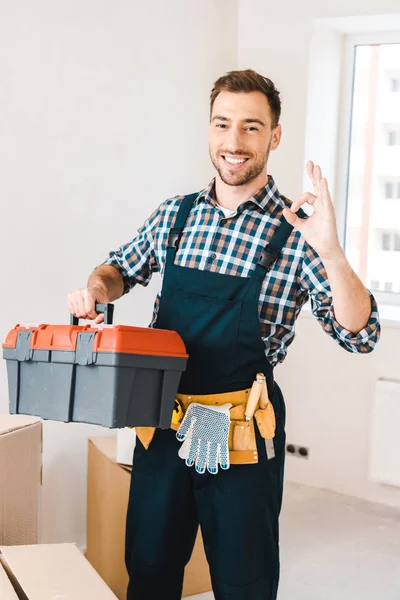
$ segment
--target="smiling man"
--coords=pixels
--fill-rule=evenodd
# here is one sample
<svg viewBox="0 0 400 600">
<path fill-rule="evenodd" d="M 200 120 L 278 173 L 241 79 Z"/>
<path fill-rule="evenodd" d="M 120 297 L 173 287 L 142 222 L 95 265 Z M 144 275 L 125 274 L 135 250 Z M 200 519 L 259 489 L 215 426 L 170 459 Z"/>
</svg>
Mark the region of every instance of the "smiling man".
<svg viewBox="0 0 400 600">
<path fill-rule="evenodd" d="M 203 191 L 166 200 L 151 215 L 131 241 L 114 252 L 90 276 L 87 287 L 69 294 L 69 309 L 75 316 L 103 321 L 95 312 L 95 302 L 112 302 L 138 284 L 147 285 L 155 271 L 161 272 L 162 288 L 156 299 L 151 327 L 177 330 L 185 342 L 190 357 L 177 393 L 177 412 L 168 431 L 137 427 L 138 439 L 134 455 L 126 534 L 126 563 L 130 578 L 128 593 L 129 600 L 180 600 L 184 568 L 190 557 L 200 523 L 216 600 L 276 600 L 279 577 L 279 547 L 278 520 L 282 498 L 285 443 L 285 402 L 274 376 L 274 367 L 283 361 L 294 338 L 295 322 L 304 303 L 310 298 L 312 310 L 325 332 L 348 352 L 367 353 L 373 350 L 380 333 L 376 301 L 352 270 L 338 241 L 334 210 L 326 182 L 319 167 L 309 161 L 306 166 L 315 193 L 306 192 L 293 203 L 282 195 L 267 170 L 268 154 L 278 148 L 281 137 L 279 93 L 271 81 L 252 70 L 231 72 L 217 80 L 211 93 L 209 150 L 217 175 Z M 306 202 L 315 208 L 308 219 L 300 207 Z"/>
<path fill-rule="evenodd" d="M 227 91 L 220 91 L 216 85 L 211 96 L 211 118 L 209 139 L 210 143 L 210 157 L 221 181 L 226 185 L 232 187 L 246 186 L 250 183 L 256 187 L 260 182 L 260 187 L 266 183 L 266 173 L 265 169 L 271 148 L 274 150 L 279 144 L 282 131 L 280 126 L 277 122 L 277 113 L 273 114 L 269 107 L 267 98 L 261 91 L 255 91 L 244 94 Z M 277 104 L 276 111 L 280 112 Z"/>
</svg>

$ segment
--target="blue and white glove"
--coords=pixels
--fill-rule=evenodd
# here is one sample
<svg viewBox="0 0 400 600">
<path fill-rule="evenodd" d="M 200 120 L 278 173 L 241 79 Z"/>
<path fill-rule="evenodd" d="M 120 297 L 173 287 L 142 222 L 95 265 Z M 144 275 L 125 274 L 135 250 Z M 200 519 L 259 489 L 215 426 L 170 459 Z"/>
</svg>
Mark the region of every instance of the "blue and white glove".
<svg viewBox="0 0 400 600">
<path fill-rule="evenodd" d="M 226 404 L 219 406 L 207 406 L 193 402 L 189 405 L 188 409 L 176 434 L 177 439 L 184 442 L 179 451 L 179 456 L 185 460 L 187 466 L 195 466 L 197 472 L 204 473 L 206 469 L 213 474 L 218 473 L 218 464 L 225 470 L 229 468 L 229 453 L 228 442 L 230 423 L 230 415 L 229 410 L 233 404 Z"/>
</svg>

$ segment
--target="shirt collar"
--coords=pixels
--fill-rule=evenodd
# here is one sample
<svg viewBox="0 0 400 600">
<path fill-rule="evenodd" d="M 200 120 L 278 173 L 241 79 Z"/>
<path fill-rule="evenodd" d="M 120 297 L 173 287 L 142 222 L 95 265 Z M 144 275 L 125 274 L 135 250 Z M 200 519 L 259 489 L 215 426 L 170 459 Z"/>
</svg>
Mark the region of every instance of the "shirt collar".
<svg viewBox="0 0 400 600">
<path fill-rule="evenodd" d="M 257 192 L 246 201 L 239 205 L 244 208 L 251 203 L 257 206 L 265 212 L 271 212 L 276 206 L 283 207 L 285 206 L 283 198 L 280 194 L 272 176 L 268 174 L 268 183 L 257 191 Z M 195 201 L 195 205 L 202 201 L 208 202 L 216 208 L 217 204 L 215 197 L 215 179 L 214 177 L 206 188 L 200 192 Z"/>
</svg>

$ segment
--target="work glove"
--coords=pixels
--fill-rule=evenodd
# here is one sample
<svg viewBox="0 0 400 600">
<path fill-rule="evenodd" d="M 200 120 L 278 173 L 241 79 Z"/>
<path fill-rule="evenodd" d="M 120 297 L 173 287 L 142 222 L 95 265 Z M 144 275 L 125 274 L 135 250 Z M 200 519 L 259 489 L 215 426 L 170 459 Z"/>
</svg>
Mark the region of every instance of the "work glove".
<svg viewBox="0 0 400 600">
<path fill-rule="evenodd" d="M 206 468 L 212 474 L 218 473 L 218 464 L 225 470 L 229 468 L 229 453 L 228 442 L 230 423 L 230 415 L 229 410 L 233 404 L 226 404 L 219 406 L 207 406 L 193 402 L 189 405 L 188 409 L 176 434 L 177 439 L 184 442 L 179 451 L 179 456 L 185 460 L 187 466 L 195 466 L 197 473 L 205 473 Z"/>
</svg>

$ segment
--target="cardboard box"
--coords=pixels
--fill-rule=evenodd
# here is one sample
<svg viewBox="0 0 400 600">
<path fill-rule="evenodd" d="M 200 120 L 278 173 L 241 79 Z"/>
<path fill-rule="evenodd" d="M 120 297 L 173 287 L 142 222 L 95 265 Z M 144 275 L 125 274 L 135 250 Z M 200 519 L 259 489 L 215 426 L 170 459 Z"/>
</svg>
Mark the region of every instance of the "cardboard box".
<svg viewBox="0 0 400 600">
<path fill-rule="evenodd" d="M 18 600 L 18 597 L 4 569 L 0 562 L 0 596 L 1 600 Z"/>
<path fill-rule="evenodd" d="M 87 548 L 86 557 L 120 600 L 125 600 L 128 578 L 124 561 L 125 527 L 130 481 L 130 469 L 121 465 L 116 462 L 116 436 L 91 438 L 89 442 L 88 469 L 87 526 Z M 191 559 L 186 568 L 183 592 L 184 597 L 212 590 L 208 566 L 205 556 L 201 536 L 199 532 Z"/>
<path fill-rule="evenodd" d="M 42 423 L 38 418 L 16 415 L 0 414 L 0 545 L 36 544 L 39 540 L 41 503 L 42 451 Z"/>
<path fill-rule="evenodd" d="M 0 600 L 116 600 L 115 596 L 74 544 L 44 544 L 44 545 L 0 547 Z"/>
</svg>

